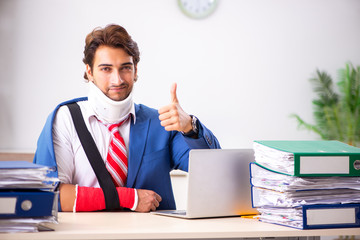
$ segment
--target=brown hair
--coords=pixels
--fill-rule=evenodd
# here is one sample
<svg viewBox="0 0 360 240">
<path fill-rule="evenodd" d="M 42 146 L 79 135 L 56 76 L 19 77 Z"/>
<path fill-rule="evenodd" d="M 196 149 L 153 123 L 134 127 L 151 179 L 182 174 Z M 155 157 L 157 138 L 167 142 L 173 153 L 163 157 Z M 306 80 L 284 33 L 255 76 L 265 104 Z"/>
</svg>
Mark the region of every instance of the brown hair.
<svg viewBox="0 0 360 240">
<path fill-rule="evenodd" d="M 115 48 L 121 48 L 125 50 L 129 55 L 133 57 L 134 64 L 135 70 L 140 59 L 140 53 L 136 42 L 132 40 L 131 36 L 127 32 L 124 28 L 118 25 L 114 24 L 110 24 L 103 28 L 95 28 L 92 32 L 88 34 L 85 40 L 85 45 L 83 62 L 89 65 L 91 69 L 93 68 L 94 60 L 95 53 L 99 46 L 107 46 Z M 84 78 L 88 80 L 86 72 L 85 71 Z"/>
</svg>

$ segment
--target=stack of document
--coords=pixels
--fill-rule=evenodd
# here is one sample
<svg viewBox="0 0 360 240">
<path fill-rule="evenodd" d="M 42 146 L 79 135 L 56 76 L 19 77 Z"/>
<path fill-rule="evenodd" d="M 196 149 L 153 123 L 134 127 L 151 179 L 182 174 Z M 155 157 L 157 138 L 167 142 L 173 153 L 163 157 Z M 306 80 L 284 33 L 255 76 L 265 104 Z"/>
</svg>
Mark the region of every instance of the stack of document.
<svg viewBox="0 0 360 240">
<path fill-rule="evenodd" d="M 360 227 L 360 175 L 360 149 L 337 141 L 254 141 L 255 163 L 250 163 L 250 179 L 252 187 L 252 204 L 261 213 L 260 217 L 261 221 L 284 225 L 302 229 L 345 227 Z"/>
<path fill-rule="evenodd" d="M 42 230 L 50 230 L 49 224 L 57 223 L 58 195 L 57 187 L 59 182 L 57 178 L 47 177 L 55 170 L 48 167 L 24 161 L 0 161 L 0 232 L 36 232 Z"/>
</svg>

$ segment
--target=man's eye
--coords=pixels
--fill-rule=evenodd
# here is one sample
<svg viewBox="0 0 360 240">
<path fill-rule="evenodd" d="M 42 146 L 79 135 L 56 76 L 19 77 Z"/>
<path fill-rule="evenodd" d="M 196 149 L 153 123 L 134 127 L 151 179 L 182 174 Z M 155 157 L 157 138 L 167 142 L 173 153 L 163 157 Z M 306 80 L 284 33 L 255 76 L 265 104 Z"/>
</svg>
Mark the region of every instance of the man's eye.
<svg viewBox="0 0 360 240">
<path fill-rule="evenodd" d="M 101 68 L 101 71 L 105 71 L 106 72 L 110 71 L 110 68 L 108 67 L 105 67 Z"/>
<path fill-rule="evenodd" d="M 132 66 L 125 66 L 120 69 L 123 71 L 132 71 Z"/>
</svg>

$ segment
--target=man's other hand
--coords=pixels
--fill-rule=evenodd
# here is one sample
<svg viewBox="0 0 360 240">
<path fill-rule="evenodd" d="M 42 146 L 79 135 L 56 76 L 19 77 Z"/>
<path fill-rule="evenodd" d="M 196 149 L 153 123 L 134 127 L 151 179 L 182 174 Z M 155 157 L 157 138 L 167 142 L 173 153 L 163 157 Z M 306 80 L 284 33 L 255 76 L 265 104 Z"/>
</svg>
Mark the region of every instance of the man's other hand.
<svg viewBox="0 0 360 240">
<path fill-rule="evenodd" d="M 176 92 L 177 86 L 175 82 L 171 87 L 170 94 L 171 92 L 171 103 L 168 105 L 163 107 L 158 110 L 159 116 L 160 122 L 161 120 L 161 125 L 168 131 L 181 131 L 186 133 L 192 130 L 191 117 L 185 112 L 184 112 L 179 103 Z"/>
<path fill-rule="evenodd" d="M 136 209 L 135 210 L 135 211 L 140 212 L 144 212 L 155 211 L 158 206 L 159 208 L 159 204 L 162 200 L 161 196 L 159 195 L 155 192 L 150 190 L 138 189 L 137 188 L 138 200 L 138 204 Z"/>
</svg>

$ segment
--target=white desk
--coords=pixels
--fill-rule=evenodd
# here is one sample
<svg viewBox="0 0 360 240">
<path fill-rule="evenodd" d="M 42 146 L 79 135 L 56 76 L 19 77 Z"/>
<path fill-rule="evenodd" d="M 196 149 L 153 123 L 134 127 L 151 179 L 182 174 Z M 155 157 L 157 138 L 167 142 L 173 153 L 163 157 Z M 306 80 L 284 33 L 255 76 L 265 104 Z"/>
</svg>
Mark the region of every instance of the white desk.
<svg viewBox="0 0 360 240">
<path fill-rule="evenodd" d="M 247 219 L 238 217 L 224 218 L 199 219 L 189 220 L 154 215 L 147 213 L 117 212 L 100 212 L 96 213 L 59 213 L 59 225 L 54 225 L 55 231 L 49 232 L 8 234 L 0 234 L 0 239 L 87 239 L 188 239 L 207 238 L 205 239 L 228 238 L 247 238 L 270 237 L 297 237 L 320 236 L 360 235 L 360 228 L 335 229 L 313 230 L 301 230 L 270 224 L 263 223 L 253 219 Z"/>
</svg>

